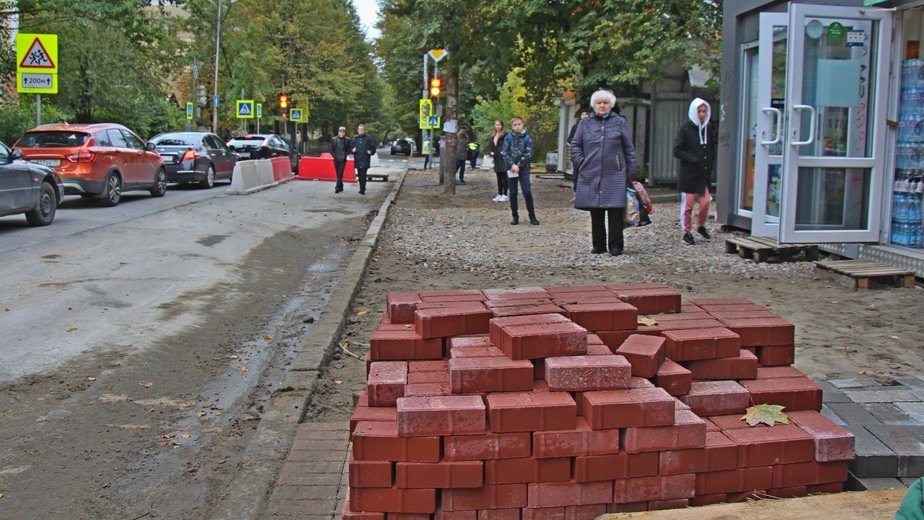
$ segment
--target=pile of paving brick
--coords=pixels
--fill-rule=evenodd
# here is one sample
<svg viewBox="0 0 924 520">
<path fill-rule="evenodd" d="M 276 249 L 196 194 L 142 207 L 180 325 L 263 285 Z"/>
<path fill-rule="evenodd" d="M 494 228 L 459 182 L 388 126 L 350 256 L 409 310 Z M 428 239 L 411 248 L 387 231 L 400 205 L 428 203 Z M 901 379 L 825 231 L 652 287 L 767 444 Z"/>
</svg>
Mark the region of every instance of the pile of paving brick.
<svg viewBox="0 0 924 520">
<path fill-rule="evenodd" d="M 342 517 L 353 519 L 588 519 L 607 512 L 645 511 L 742 500 L 756 496 L 790 497 L 843 490 L 854 451 L 854 436 L 820 414 L 823 390 L 790 365 L 794 360 L 794 326 L 764 307 L 740 298 L 699 298 L 687 300 L 664 284 L 639 284 L 389 293 L 384 321 L 371 337 L 366 387 L 351 418 L 352 450 L 349 466 L 349 496 Z M 766 404 L 784 405 L 790 424 L 748 426 L 742 419 L 748 406 Z"/>
</svg>

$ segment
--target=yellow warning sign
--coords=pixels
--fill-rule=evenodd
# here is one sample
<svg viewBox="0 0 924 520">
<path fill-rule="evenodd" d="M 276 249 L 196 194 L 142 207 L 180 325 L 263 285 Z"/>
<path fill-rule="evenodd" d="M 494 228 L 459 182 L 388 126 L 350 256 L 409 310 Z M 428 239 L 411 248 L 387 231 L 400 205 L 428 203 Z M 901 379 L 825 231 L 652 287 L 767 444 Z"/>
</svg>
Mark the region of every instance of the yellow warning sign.
<svg viewBox="0 0 924 520">
<path fill-rule="evenodd" d="M 433 49 L 428 52 L 429 56 L 437 63 L 444 57 L 449 53 L 443 49 Z"/>
<path fill-rule="evenodd" d="M 58 70 L 57 43 L 58 36 L 54 34 L 16 34 L 17 72 L 33 73 L 38 72 L 46 74 L 56 74 Z"/>
</svg>

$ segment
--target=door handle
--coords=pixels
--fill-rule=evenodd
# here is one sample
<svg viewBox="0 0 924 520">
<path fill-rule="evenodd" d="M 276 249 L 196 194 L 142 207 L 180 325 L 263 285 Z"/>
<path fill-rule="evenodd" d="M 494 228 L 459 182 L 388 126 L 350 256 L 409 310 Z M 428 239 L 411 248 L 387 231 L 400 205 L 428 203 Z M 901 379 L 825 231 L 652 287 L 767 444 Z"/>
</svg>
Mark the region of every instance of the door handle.
<svg viewBox="0 0 924 520">
<path fill-rule="evenodd" d="M 792 108 L 793 112 L 797 111 L 808 110 L 811 115 L 809 130 L 809 135 L 807 139 L 803 141 L 794 141 L 790 144 L 794 146 L 799 146 L 811 144 L 815 138 L 815 117 L 816 113 L 814 108 L 809 105 L 794 105 Z M 798 129 L 794 124 L 792 130 L 794 137 Z M 801 118 L 792 117 L 792 121 L 797 121 L 801 122 Z"/>
<path fill-rule="evenodd" d="M 761 141 L 760 144 L 767 146 L 777 144 L 781 141 L 782 133 L 782 115 L 779 109 L 771 107 L 765 107 L 761 109 L 762 112 L 771 114 L 775 119 L 775 129 L 776 127 L 775 137 L 769 141 Z"/>
</svg>

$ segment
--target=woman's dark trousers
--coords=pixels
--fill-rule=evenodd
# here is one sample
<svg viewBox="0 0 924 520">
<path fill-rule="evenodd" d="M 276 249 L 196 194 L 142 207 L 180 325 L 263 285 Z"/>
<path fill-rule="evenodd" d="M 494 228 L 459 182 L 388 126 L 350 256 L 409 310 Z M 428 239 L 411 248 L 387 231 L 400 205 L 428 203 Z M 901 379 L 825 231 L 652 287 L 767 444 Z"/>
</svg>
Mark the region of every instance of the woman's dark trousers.
<svg viewBox="0 0 924 520">
<path fill-rule="evenodd" d="M 590 210 L 592 231 L 592 239 L 593 249 L 596 251 L 622 252 L 624 248 L 624 242 L 623 235 L 625 208 L 599 208 Z"/>
</svg>

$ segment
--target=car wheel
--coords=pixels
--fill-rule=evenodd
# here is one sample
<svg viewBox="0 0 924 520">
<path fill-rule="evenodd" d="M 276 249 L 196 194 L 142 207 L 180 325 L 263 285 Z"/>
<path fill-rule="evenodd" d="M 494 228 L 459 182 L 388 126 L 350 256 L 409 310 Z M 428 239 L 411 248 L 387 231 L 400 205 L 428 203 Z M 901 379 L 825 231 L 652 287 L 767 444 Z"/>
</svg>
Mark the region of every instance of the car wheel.
<svg viewBox="0 0 924 520">
<path fill-rule="evenodd" d="M 40 189 L 39 198 L 38 203 L 35 208 L 25 213 L 28 223 L 33 226 L 47 226 L 53 222 L 56 212 L 57 200 L 54 187 L 49 182 L 43 182 Z"/>
<path fill-rule="evenodd" d="M 206 171 L 205 178 L 200 184 L 201 188 L 210 189 L 214 187 L 215 179 L 215 171 L 213 165 L 209 164 Z"/>
<path fill-rule="evenodd" d="M 108 207 L 116 206 L 120 201 L 121 197 L 122 185 L 121 179 L 119 175 L 115 173 L 111 173 L 106 177 L 104 190 L 99 199 L 100 205 Z"/>
<path fill-rule="evenodd" d="M 155 184 L 153 188 L 151 188 L 150 193 L 152 197 L 162 197 L 166 194 L 167 188 L 166 174 L 164 169 L 158 169 L 155 178 Z"/>
</svg>

